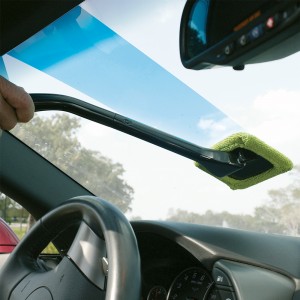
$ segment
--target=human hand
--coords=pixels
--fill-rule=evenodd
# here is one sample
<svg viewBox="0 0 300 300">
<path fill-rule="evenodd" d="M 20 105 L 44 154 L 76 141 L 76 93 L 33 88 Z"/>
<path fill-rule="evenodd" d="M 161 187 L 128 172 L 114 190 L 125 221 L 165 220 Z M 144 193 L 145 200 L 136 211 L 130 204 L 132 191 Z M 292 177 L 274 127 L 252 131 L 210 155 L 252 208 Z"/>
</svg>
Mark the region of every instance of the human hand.
<svg viewBox="0 0 300 300">
<path fill-rule="evenodd" d="M 7 130 L 11 129 L 19 122 L 27 122 L 33 118 L 34 112 L 34 104 L 32 99 L 28 93 L 22 88 L 5 79 L 4 77 L 0 76 L 0 129 Z"/>
</svg>

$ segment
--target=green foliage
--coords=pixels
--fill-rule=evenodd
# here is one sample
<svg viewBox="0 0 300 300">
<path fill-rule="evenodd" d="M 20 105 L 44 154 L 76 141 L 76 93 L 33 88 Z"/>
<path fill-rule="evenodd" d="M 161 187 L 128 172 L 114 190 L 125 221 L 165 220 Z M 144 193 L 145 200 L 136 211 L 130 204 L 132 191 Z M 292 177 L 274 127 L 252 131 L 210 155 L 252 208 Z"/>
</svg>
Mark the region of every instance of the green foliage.
<svg viewBox="0 0 300 300">
<path fill-rule="evenodd" d="M 203 214 L 199 214 L 182 210 L 176 210 L 170 213 L 168 220 L 172 221 L 176 221 L 202 224 L 235 228 L 255 231 L 260 232 L 282 234 L 294 236 L 300 236 L 300 178 L 300 167 L 296 166 L 294 169 L 294 180 L 292 184 L 283 189 L 274 189 L 269 191 L 269 201 L 263 205 L 255 208 L 254 215 L 231 214 L 227 212 L 215 213 L 210 210 Z"/>
<path fill-rule="evenodd" d="M 283 189 L 274 189 L 269 191 L 270 199 L 268 203 L 263 206 L 256 208 L 255 215 L 265 224 L 273 224 L 280 228 L 280 232 L 287 235 L 300 236 L 300 181 L 299 176 L 300 170 L 299 166 L 294 168 L 294 182 Z"/>
<path fill-rule="evenodd" d="M 27 219 L 28 215 L 28 212 L 17 203 L 8 197 L 4 194 L 0 192 L 0 217 L 4 219 L 7 223 L 18 222 L 23 222 Z"/>
<path fill-rule="evenodd" d="M 17 127 L 13 133 L 62 170 L 89 189 L 93 193 L 112 202 L 124 212 L 129 211 L 134 192 L 131 186 L 127 184 L 123 177 L 125 171 L 122 165 L 104 156 L 99 152 L 90 150 L 83 147 L 76 136 L 81 126 L 80 119 L 64 114 L 57 114 L 47 118 L 35 117 L 31 123 Z M 269 190 L 269 199 L 264 205 L 256 207 L 253 215 L 231 214 L 227 212 L 221 212 L 217 213 L 210 210 L 203 214 L 199 214 L 183 210 L 176 210 L 170 213 L 168 220 L 229 227 L 268 233 L 275 233 L 298 236 L 300 235 L 300 167 L 296 166 L 294 170 L 294 180 L 292 184 L 283 189 Z M 7 208 L 6 213 L 7 220 L 21 212 L 19 207 L 6 197 Z M 0 213 L 3 217 L 4 197 L 0 202 Z M 134 219 L 140 219 L 137 215 Z"/>
<path fill-rule="evenodd" d="M 12 227 L 12 229 L 16 235 L 17 235 L 20 240 L 22 239 L 25 234 L 27 229 L 25 228 L 27 227 L 22 227 L 22 228 L 18 226 L 16 227 Z"/>
<path fill-rule="evenodd" d="M 15 135 L 71 177 L 80 183 L 96 195 L 111 202 L 124 212 L 131 210 L 130 205 L 132 201 L 134 191 L 132 187 L 122 178 L 125 171 L 122 165 L 114 162 L 97 151 L 93 151 L 84 147 L 77 138 L 77 134 L 81 126 L 81 120 L 77 117 L 72 117 L 67 114 L 55 114 L 48 118 L 43 118 L 36 116 L 30 123 L 17 126 L 13 131 Z"/>
<path fill-rule="evenodd" d="M 262 231 L 255 226 L 255 218 L 250 215 L 245 215 L 231 214 L 225 211 L 220 213 L 215 213 L 210 210 L 207 211 L 203 214 L 199 214 L 190 212 L 183 210 L 177 210 L 172 212 L 168 219 L 168 220 L 173 221 L 177 221 L 190 223 L 201 224 L 216 226 L 236 228 L 248 230 Z"/>
<path fill-rule="evenodd" d="M 120 208 L 124 212 L 131 210 L 130 205 L 132 201 L 134 191 L 132 187 L 123 179 L 124 169 L 120 163 L 116 163 L 104 156 L 99 152 L 84 148 L 77 138 L 77 134 L 81 126 L 81 122 L 79 118 L 64 114 L 56 114 L 48 118 L 43 118 L 36 116 L 29 124 L 20 124 L 12 131 L 16 136 L 71 177 L 79 182 L 96 195 L 111 202 Z M 28 227 L 29 229 L 34 221 L 29 215 L 28 212 L 14 201 L 5 195 L 0 193 L 0 217 L 4 217 L 7 222 L 20 222 L 24 220 L 28 221 L 27 226 L 13 226 L 12 228 L 20 239 L 24 236 Z M 59 253 L 51 242 L 43 251 L 43 253 L 52 254 Z"/>
</svg>

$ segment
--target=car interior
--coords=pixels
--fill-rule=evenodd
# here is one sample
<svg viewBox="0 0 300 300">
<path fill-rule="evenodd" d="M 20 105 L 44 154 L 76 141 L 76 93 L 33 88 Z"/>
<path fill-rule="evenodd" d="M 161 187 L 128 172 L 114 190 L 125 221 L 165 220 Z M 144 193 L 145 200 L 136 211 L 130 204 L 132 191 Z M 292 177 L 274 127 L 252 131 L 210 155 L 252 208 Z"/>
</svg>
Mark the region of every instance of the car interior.
<svg viewBox="0 0 300 300">
<path fill-rule="evenodd" d="M 299 236 L 257 232 L 250 230 L 168 220 L 129 219 L 126 214 L 105 196 L 98 194 L 77 180 L 82 174 L 76 172 L 75 178 L 52 162 L 41 152 L 35 151 L 34 145 L 41 150 L 42 141 L 33 140 L 32 144 L 26 142 L 23 130 L 17 133 L 0 130 L 0 192 L 14 200 L 17 204 L 25 208 L 37 221 L 10 253 L 0 253 L 0 299 L 21 299 L 36 300 L 40 299 L 179 300 L 300 300 L 300 241 Z M 179 44 L 177 50 L 181 65 L 195 76 L 202 72 L 215 72 L 215 68 L 226 68 L 233 72 L 243 72 L 248 66 L 286 58 L 300 50 L 300 1 L 261 0 L 253 1 L 188 0 L 181 2 L 182 7 L 180 23 L 178 29 Z M 192 161 L 192 168 L 222 185 L 226 184 L 233 190 L 251 187 L 292 169 L 294 164 L 277 150 L 252 136 L 247 134 L 234 135 L 213 147 L 207 147 L 183 139 L 178 135 L 160 129 L 159 123 L 150 125 L 145 121 L 135 118 L 128 110 L 123 112 L 106 107 L 100 107 L 81 98 L 58 94 L 45 85 L 45 92 L 31 92 L 37 116 L 50 112 L 50 116 L 63 112 L 109 129 L 151 146 L 149 153 L 155 153 L 157 146 L 181 159 Z M 78 7 L 103 5 L 104 13 L 109 1 L 90 1 L 72 0 L 58 1 L 30 0 L 26 1 L 0 0 L 0 52 L 5 61 L 12 52 L 22 55 L 22 43 L 35 35 L 48 26 L 70 13 L 75 14 Z M 67 146 L 62 143 L 57 146 L 62 153 L 66 152 L 65 161 L 71 156 L 84 156 L 88 152 L 79 152 L 78 144 L 69 156 Z M 140 149 L 135 155 L 142 156 L 138 169 L 147 168 L 141 164 L 152 159 Z M 50 254 L 41 253 L 52 241 L 58 252 Z M 100 178 L 92 175 L 102 185 L 106 185 L 107 174 Z M 149 178 L 144 178 L 150 188 L 155 191 L 156 187 Z M 122 152 L 128 145 L 123 143 L 120 148 L 114 147 L 114 151 Z M 76 160 L 70 162 L 70 169 L 75 170 Z M 118 144 L 122 142 L 122 137 L 117 137 Z M 54 131 L 56 123 L 50 123 Z M 95 44 L 95 49 L 102 50 Z"/>
</svg>

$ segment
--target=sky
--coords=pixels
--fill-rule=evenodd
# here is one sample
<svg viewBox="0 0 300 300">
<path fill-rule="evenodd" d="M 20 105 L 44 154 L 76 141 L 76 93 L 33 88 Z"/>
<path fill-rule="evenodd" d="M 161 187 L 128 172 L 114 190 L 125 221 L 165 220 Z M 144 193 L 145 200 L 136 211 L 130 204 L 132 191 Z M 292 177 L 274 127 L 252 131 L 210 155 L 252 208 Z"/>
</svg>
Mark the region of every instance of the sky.
<svg viewBox="0 0 300 300">
<path fill-rule="evenodd" d="M 215 120 L 222 120 L 227 117 L 212 104 L 204 99 L 197 93 L 188 87 L 139 50 L 80 7 L 76 7 L 69 13 L 12 51 L 8 55 L 17 59 L 67 84 L 93 98 L 98 99 L 102 102 L 125 115 L 198 143 L 207 140 L 206 132 L 201 130 L 196 126 L 201 116 L 209 116 L 213 115 Z M 234 127 L 234 122 L 230 125 Z"/>
<path fill-rule="evenodd" d="M 236 131 L 247 131 L 257 136 L 284 153 L 299 165 L 300 137 L 298 113 L 300 109 L 299 98 L 300 94 L 298 69 L 299 53 L 277 63 L 248 66 L 241 73 L 228 68 L 199 71 L 186 70 L 181 64 L 179 54 L 179 29 L 181 15 L 185 0 L 155 0 L 149 1 L 127 0 L 89 0 L 0 59 L 0 72 L 14 82 L 25 87 L 30 92 L 47 92 L 67 94 L 118 112 L 196 143 L 207 147 Z M 122 162 L 126 170 L 125 178 L 135 189 L 132 215 L 147 218 L 165 218 L 173 207 L 201 213 L 209 209 L 216 211 L 228 210 L 234 213 L 251 213 L 255 207 L 267 201 L 269 189 L 287 185 L 291 179 L 288 174 L 275 178 L 244 191 L 231 191 L 228 187 L 194 167 L 193 162 L 166 151 L 108 129 L 96 129 L 95 125 L 84 123 L 80 135 L 81 142 L 94 149 L 99 149 L 114 160 Z"/>
</svg>

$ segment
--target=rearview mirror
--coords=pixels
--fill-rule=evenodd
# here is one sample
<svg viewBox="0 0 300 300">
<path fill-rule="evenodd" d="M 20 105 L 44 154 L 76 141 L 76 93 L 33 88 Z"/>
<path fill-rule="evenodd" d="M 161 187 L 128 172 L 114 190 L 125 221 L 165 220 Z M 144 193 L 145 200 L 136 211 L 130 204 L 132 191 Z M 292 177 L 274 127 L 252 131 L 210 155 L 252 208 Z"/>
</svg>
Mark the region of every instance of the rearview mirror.
<svg viewBox="0 0 300 300">
<path fill-rule="evenodd" d="M 198 70 L 202 69 L 211 68 L 216 65 L 226 66 L 230 66 L 238 70 L 243 69 L 245 64 L 250 64 L 274 60 L 282 58 L 292 54 L 300 50 L 300 0 L 291 0 L 287 1 L 281 0 L 232 0 L 228 1 L 220 0 L 188 0 L 185 6 L 181 20 L 180 37 L 180 47 L 181 61 L 186 68 Z"/>
</svg>

